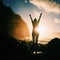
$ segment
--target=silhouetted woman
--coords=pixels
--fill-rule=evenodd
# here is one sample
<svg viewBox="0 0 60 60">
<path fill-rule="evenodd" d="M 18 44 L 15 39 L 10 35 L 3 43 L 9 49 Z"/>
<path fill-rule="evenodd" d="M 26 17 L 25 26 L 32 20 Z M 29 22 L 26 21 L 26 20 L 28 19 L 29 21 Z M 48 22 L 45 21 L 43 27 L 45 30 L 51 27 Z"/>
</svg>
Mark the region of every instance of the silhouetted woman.
<svg viewBox="0 0 60 60">
<path fill-rule="evenodd" d="M 33 43 L 35 42 L 38 43 L 39 32 L 36 31 L 37 26 L 38 27 L 40 20 L 42 13 L 41 13 L 38 20 L 36 18 L 33 20 L 31 16 L 32 15 L 29 15 L 32 23 L 33 27 L 32 33 Z"/>
</svg>

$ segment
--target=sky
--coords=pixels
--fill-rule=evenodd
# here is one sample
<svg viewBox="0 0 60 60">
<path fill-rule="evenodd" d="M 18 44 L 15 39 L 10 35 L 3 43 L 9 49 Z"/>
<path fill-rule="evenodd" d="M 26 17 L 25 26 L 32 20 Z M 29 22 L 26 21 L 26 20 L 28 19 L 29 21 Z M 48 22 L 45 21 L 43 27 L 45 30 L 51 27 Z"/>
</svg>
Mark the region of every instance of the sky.
<svg viewBox="0 0 60 60">
<path fill-rule="evenodd" d="M 39 14 L 42 13 L 42 15 L 39 25 L 40 30 L 39 33 L 40 34 L 39 38 L 43 38 L 44 36 L 44 38 L 48 36 L 49 38 L 50 36 L 49 37 L 48 34 L 53 33 L 53 36 L 51 35 L 51 37 L 56 36 L 55 37 L 57 36 L 60 37 L 60 0 L 3 0 L 3 2 L 6 6 L 10 6 L 17 15 L 18 13 L 27 24 L 31 35 L 32 29 L 32 24 L 30 19 L 29 14 L 31 14 L 33 19 L 36 18 L 38 19 L 39 18 Z"/>
</svg>

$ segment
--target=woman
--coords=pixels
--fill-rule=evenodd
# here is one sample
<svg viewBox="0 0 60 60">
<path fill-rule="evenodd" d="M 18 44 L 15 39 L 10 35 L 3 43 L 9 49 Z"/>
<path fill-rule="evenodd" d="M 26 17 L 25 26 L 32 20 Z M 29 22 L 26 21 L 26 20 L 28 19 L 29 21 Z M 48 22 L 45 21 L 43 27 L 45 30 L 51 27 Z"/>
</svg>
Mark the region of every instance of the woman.
<svg viewBox="0 0 60 60">
<path fill-rule="evenodd" d="M 33 20 L 31 16 L 32 15 L 29 15 L 33 26 L 32 34 L 33 40 L 33 44 L 34 42 L 38 43 L 38 40 L 39 34 L 36 30 L 37 26 L 38 27 L 40 20 L 40 19 L 42 15 L 42 13 L 41 13 L 38 20 L 36 18 Z"/>
</svg>

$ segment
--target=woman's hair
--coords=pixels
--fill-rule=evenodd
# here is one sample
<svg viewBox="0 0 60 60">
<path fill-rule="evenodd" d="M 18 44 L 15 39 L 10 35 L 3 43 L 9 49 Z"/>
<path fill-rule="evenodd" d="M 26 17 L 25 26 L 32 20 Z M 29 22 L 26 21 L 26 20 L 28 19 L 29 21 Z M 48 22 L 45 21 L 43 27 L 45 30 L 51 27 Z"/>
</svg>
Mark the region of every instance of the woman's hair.
<svg viewBox="0 0 60 60">
<path fill-rule="evenodd" d="M 34 22 L 37 22 L 37 19 L 35 17 Z"/>
</svg>

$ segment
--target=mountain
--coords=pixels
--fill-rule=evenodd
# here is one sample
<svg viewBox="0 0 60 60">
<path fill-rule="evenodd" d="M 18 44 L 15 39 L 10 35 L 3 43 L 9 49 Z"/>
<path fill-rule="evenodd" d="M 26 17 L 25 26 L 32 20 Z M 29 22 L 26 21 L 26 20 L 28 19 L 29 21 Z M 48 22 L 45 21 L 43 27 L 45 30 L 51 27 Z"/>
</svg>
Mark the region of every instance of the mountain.
<svg viewBox="0 0 60 60">
<path fill-rule="evenodd" d="M 25 39 L 29 39 L 30 37 L 29 31 L 27 25 L 23 20 L 22 18 L 18 17 L 18 19 L 19 21 L 13 23 L 18 23 L 14 25 L 14 29 L 12 31 L 12 36 L 18 39 L 24 40 Z"/>
<path fill-rule="evenodd" d="M 24 21 L 21 16 L 15 13 L 11 8 L 12 7 L 6 6 L 2 3 L 4 2 L 0 2 L 0 36 L 4 37 L 9 36 L 11 36 L 17 39 L 22 39 L 22 40 L 30 37 L 29 31 L 27 25 Z"/>
</svg>

